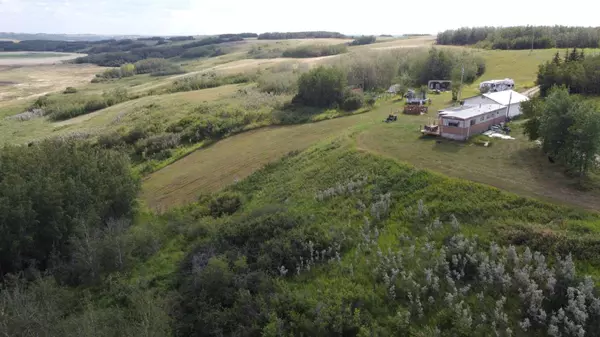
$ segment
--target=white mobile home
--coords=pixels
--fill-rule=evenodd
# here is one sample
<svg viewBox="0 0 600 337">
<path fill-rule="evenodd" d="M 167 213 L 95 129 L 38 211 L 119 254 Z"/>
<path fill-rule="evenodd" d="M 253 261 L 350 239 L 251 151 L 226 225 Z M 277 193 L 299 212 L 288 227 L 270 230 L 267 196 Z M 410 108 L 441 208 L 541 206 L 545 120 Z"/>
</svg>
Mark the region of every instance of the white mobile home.
<svg viewBox="0 0 600 337">
<path fill-rule="evenodd" d="M 521 114 L 521 109 L 520 104 L 525 101 L 529 101 L 528 97 L 512 90 L 503 91 L 484 94 L 464 99 L 464 106 L 478 106 L 482 104 L 499 104 L 508 107 L 508 117 L 512 118 Z"/>
</svg>

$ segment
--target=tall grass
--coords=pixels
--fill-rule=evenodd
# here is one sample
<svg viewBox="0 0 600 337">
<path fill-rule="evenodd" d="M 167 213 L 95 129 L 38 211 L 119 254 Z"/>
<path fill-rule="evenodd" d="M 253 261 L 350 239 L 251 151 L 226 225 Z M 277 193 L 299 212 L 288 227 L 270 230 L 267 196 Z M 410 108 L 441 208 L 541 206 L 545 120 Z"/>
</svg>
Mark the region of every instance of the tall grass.
<svg viewBox="0 0 600 337">
<path fill-rule="evenodd" d="M 200 75 L 190 76 L 184 77 L 176 80 L 170 89 L 171 92 L 177 92 L 198 90 L 217 87 L 230 84 L 238 84 L 251 82 L 256 78 L 256 74 L 238 74 L 226 76 L 220 76 L 213 72 L 209 73 L 204 73 Z"/>
</svg>

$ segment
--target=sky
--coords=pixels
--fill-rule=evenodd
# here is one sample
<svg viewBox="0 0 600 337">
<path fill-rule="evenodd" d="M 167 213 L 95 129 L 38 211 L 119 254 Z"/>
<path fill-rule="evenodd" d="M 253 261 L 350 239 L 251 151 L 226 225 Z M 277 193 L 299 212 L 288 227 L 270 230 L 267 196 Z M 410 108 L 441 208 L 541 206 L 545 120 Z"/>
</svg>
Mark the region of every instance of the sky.
<svg viewBox="0 0 600 337">
<path fill-rule="evenodd" d="M 600 26 L 596 10 L 581 10 L 600 7 L 595 0 L 575 0 L 572 6 L 562 6 L 563 0 L 554 5 L 548 0 L 509 0 L 491 1 L 473 0 L 451 1 L 447 0 L 405 1 L 394 0 L 366 1 L 347 0 L 343 1 L 311 0 L 293 1 L 271 0 L 45 0 L 0 0 L 0 32 L 91 34 L 116 35 L 196 35 L 249 32 L 258 33 L 273 31 L 307 31 L 320 30 L 335 31 L 347 34 L 378 34 L 435 33 L 448 29 L 470 26 L 552 25 Z"/>
</svg>

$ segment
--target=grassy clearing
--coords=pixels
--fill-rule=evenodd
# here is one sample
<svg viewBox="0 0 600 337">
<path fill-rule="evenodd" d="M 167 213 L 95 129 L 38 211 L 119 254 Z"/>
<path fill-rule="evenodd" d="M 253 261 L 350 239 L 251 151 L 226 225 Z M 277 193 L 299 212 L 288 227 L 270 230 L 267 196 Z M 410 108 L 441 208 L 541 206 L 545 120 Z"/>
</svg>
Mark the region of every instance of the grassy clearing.
<svg viewBox="0 0 600 337">
<path fill-rule="evenodd" d="M 176 205 L 180 205 L 196 200 L 200 193 L 214 192 L 240 179 L 244 178 L 265 165 L 278 159 L 292 151 L 302 150 L 315 143 L 344 132 L 349 132 L 353 128 L 378 119 L 377 113 L 370 112 L 363 114 L 324 121 L 318 123 L 284 127 L 275 127 L 256 130 L 237 135 L 218 142 L 210 147 L 197 151 L 178 161 L 152 174 L 144 181 L 142 197 L 150 208 L 162 210 Z"/>
<path fill-rule="evenodd" d="M 576 187 L 576 180 L 567 178 L 561 168 L 549 163 L 547 158 L 517 129 L 513 133 L 517 140 L 494 140 L 491 147 L 483 147 L 468 143 L 455 142 L 433 138 L 421 138 L 418 132 L 419 126 L 427 122 L 426 118 L 408 118 L 402 115 L 397 123 L 374 126 L 365 132 L 357 136 L 357 144 L 359 148 L 391 158 L 410 163 L 421 169 L 429 169 L 449 175 L 486 184 L 519 194 L 587 208 L 600 211 L 600 192 L 595 190 L 583 191 Z"/>
</svg>

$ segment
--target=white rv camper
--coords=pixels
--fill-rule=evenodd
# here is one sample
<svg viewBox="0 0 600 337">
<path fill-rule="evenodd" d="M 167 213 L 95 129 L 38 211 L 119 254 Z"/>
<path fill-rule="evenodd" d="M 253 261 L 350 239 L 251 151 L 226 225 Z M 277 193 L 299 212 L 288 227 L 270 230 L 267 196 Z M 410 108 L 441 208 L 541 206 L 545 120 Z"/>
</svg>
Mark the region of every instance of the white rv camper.
<svg viewBox="0 0 600 337">
<path fill-rule="evenodd" d="M 515 84 L 513 79 L 506 78 L 502 80 L 492 80 L 481 82 L 479 88 L 480 88 L 480 92 L 484 93 L 491 92 L 497 92 L 514 89 Z"/>
</svg>

